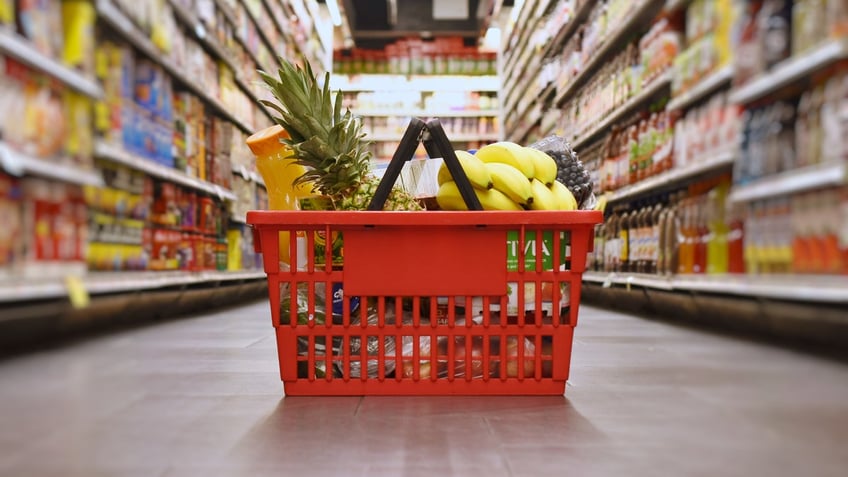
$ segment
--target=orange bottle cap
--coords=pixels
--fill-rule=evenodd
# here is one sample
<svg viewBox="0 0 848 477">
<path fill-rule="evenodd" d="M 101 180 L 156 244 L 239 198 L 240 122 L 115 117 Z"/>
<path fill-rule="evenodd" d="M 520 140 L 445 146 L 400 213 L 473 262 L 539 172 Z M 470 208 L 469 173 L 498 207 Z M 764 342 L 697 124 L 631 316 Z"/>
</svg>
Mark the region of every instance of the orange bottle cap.
<svg viewBox="0 0 848 477">
<path fill-rule="evenodd" d="M 246 143 L 253 153 L 257 156 L 264 156 L 276 153 L 282 146 L 280 139 L 289 138 L 288 134 L 282 126 L 278 125 L 273 125 L 263 130 L 256 132 L 247 139 Z"/>
</svg>

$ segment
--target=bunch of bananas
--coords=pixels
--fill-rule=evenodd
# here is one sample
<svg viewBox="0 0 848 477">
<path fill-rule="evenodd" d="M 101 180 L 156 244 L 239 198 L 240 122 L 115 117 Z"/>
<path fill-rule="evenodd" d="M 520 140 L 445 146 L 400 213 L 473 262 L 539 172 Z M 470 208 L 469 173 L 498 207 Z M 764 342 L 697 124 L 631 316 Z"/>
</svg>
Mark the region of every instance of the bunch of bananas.
<svg viewBox="0 0 848 477">
<path fill-rule="evenodd" d="M 576 199 L 566 186 L 557 180 L 557 165 L 553 158 L 541 151 L 509 142 L 502 141 L 487 145 L 481 148 L 473 155 L 465 151 L 456 151 L 456 155 L 484 210 L 577 210 L 578 206 Z M 446 165 L 442 164 L 437 177 L 439 188 L 435 199 L 442 210 L 467 210 L 467 207 Z"/>
</svg>

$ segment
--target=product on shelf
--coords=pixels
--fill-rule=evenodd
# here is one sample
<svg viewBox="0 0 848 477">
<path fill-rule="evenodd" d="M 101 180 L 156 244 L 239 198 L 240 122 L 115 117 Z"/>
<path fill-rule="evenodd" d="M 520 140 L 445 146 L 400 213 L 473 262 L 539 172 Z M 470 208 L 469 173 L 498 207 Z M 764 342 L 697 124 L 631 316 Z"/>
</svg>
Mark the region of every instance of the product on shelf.
<svg viewBox="0 0 848 477">
<path fill-rule="evenodd" d="M 600 169 L 598 176 L 600 192 L 604 192 L 617 190 L 625 186 L 635 184 L 647 178 L 669 170 L 674 166 L 674 159 L 677 155 L 674 145 L 677 112 L 660 109 L 650 113 L 644 112 L 613 127 L 606 139 L 603 148 L 594 150 L 600 157 L 596 161 Z"/>
<path fill-rule="evenodd" d="M 22 218 L 21 213 L 22 191 L 18 180 L 0 171 L 0 221 L 3 225 L 0 229 L 0 278 L 11 274 L 13 267 L 18 266 L 22 258 L 23 251 Z"/>
<path fill-rule="evenodd" d="M 745 217 L 745 264 L 749 273 L 762 274 L 785 273 L 816 274 L 848 274 L 845 221 L 846 187 L 842 186 L 753 202 L 748 205 Z"/>
<path fill-rule="evenodd" d="M 333 56 L 333 71 L 343 74 L 389 74 L 432 75 L 496 75 L 496 53 L 480 51 L 476 48 L 464 46 L 462 39 L 458 37 L 439 37 L 432 41 L 426 41 L 416 38 L 403 39 L 389 44 L 382 50 L 374 50 L 355 48 L 347 51 L 335 50 Z"/>
<path fill-rule="evenodd" d="M 30 157 L 87 169 L 91 168 L 92 133 L 90 128 L 93 105 L 89 99 L 38 73 L 7 57 L 0 57 L 0 100 L 5 114 L 0 119 L 0 130 L 4 144 Z"/>
<path fill-rule="evenodd" d="M 564 113 L 560 119 L 560 130 L 567 138 L 579 138 L 605 119 L 613 111 L 641 92 L 646 87 L 659 80 L 661 75 L 670 68 L 680 48 L 680 34 L 668 19 L 660 17 L 638 41 L 631 42 L 600 68 L 599 72 L 590 79 L 587 84 L 573 94 L 562 107 Z"/>
<path fill-rule="evenodd" d="M 661 275 L 742 273 L 742 230 L 737 216 L 728 213 L 727 195 L 730 187 L 729 176 L 723 175 L 716 178 L 694 183 L 685 189 L 617 206 L 605 223 L 596 228 L 596 247 L 592 263 L 595 270 L 609 272 L 657 274 Z"/>
<path fill-rule="evenodd" d="M 740 127 L 740 107 L 727 101 L 727 92 L 720 92 L 711 97 L 706 103 L 690 109 L 675 123 L 673 164 L 674 168 L 680 168 L 712 159 L 719 154 L 734 151 L 739 137 Z"/>
<path fill-rule="evenodd" d="M 734 57 L 731 45 L 733 32 L 739 13 L 738 3 L 731 0 L 697 0 L 690 3 L 686 11 L 685 32 L 685 47 L 674 60 L 674 77 L 671 89 L 676 96 L 685 92 L 714 72 L 731 63 Z"/>
</svg>

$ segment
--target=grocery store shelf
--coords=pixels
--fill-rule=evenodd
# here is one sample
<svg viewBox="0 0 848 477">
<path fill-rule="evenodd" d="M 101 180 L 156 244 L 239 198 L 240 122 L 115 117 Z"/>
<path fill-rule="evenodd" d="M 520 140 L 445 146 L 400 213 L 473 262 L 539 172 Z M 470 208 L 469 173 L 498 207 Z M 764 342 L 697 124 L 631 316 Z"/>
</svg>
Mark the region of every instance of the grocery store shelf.
<svg viewBox="0 0 848 477">
<path fill-rule="evenodd" d="M 76 165 L 35 158 L 26 154 L 16 151 L 0 140 L 0 165 L 7 173 L 17 176 L 32 175 L 72 184 L 100 186 L 104 183 L 99 171 L 86 169 Z"/>
<path fill-rule="evenodd" d="M 672 279 L 658 275 L 642 274 L 624 274 L 587 271 L 583 274 L 583 281 L 595 283 L 600 283 L 607 287 L 613 284 L 618 284 L 628 286 L 636 286 L 664 290 L 672 290 L 673 286 Z"/>
<path fill-rule="evenodd" d="M 692 161 L 688 165 L 670 170 L 610 193 L 608 197 L 609 202 L 619 201 L 632 198 L 650 192 L 656 192 L 668 187 L 677 185 L 683 181 L 713 170 L 733 165 L 735 157 L 735 151 L 724 151 L 708 157 Z"/>
<path fill-rule="evenodd" d="M 252 22 L 259 37 L 271 53 L 277 51 L 277 47 L 273 44 L 267 35 L 264 28 L 259 22 L 254 13 L 248 5 L 248 3 L 244 0 L 239 0 L 247 17 Z M 282 35 L 287 35 L 280 27 L 279 23 L 275 21 L 274 24 Z M 258 6 L 260 4 L 256 2 L 249 2 Z M 276 61 L 279 61 L 279 59 L 275 57 Z"/>
<path fill-rule="evenodd" d="M 178 170 L 135 155 L 121 148 L 98 140 L 95 144 L 95 157 L 116 162 L 165 180 L 214 195 L 223 200 L 237 200 L 233 192 L 222 187 L 190 176 Z"/>
<path fill-rule="evenodd" d="M 364 110 L 355 110 L 355 115 L 363 117 L 427 117 L 431 118 L 440 117 L 494 117 L 499 115 L 499 111 L 494 109 L 484 110 L 438 110 L 432 111 L 422 110 L 400 109 L 393 110 L 389 109 L 368 109 Z"/>
<path fill-rule="evenodd" d="M 260 185 L 264 187 L 265 185 L 264 181 L 262 177 L 259 173 L 255 172 L 248 171 L 246 167 L 242 166 L 238 167 L 233 166 L 232 171 L 237 174 L 241 176 L 246 180 L 255 182 Z"/>
<path fill-rule="evenodd" d="M 246 280 L 265 279 L 265 273 L 260 270 L 229 272 L 213 271 L 191 272 L 186 271 L 176 272 L 140 271 L 136 272 L 91 272 L 78 277 L 85 291 L 93 295 L 155 289 L 172 287 Z M 0 303 L 46 299 L 56 299 L 68 296 L 69 292 L 64 276 L 60 279 L 45 279 L 41 277 L 29 279 L 7 279 L 0 282 Z"/>
<path fill-rule="evenodd" d="M 733 186 L 728 199 L 735 202 L 746 202 L 775 197 L 830 186 L 844 185 L 848 179 L 848 163 L 843 161 L 833 163 L 821 164 L 784 172 L 752 181 L 748 183 Z"/>
<path fill-rule="evenodd" d="M 260 101 L 260 100 L 239 73 L 240 69 L 233 64 L 229 54 L 218 44 L 214 37 L 208 36 L 205 27 L 195 14 L 175 0 L 169 0 L 169 3 L 176 14 L 176 16 L 184 25 L 192 30 L 200 44 L 213 54 L 217 61 L 221 61 L 232 71 L 234 80 L 241 90 L 257 105 L 260 110 L 264 112 L 269 119 L 273 119 L 272 115 Z"/>
<path fill-rule="evenodd" d="M 427 92 L 436 91 L 440 92 L 449 91 L 498 92 L 500 85 L 498 76 L 490 75 L 475 76 L 471 75 L 443 75 L 423 76 L 416 75 L 412 76 L 400 75 L 367 74 L 363 75 L 331 75 L 331 89 L 348 92 L 361 91 L 406 91 Z"/>
<path fill-rule="evenodd" d="M 732 80 L 734 73 L 734 69 L 732 65 L 728 65 L 707 76 L 706 78 L 685 92 L 672 98 L 667 105 L 667 110 L 680 110 L 688 107 L 711 94 L 713 92 L 727 84 Z"/>
<path fill-rule="evenodd" d="M 781 62 L 771 70 L 762 74 L 745 84 L 734 89 L 730 95 L 730 101 L 739 104 L 746 104 L 761 98 L 794 82 L 807 77 L 812 73 L 842 59 L 848 58 L 848 40 L 842 39 L 829 41 L 810 51 L 790 58 Z"/>
<path fill-rule="evenodd" d="M 662 4 L 662 0 L 641 0 L 637 6 L 633 8 L 623 21 L 610 32 L 595 49 L 594 54 L 586 62 L 575 76 L 569 78 L 563 90 L 557 94 L 554 104 L 559 105 L 586 81 L 602 63 L 609 59 L 610 53 L 615 52 L 614 47 L 631 34 L 637 28 L 646 24 L 648 19 L 657 13 Z"/>
<path fill-rule="evenodd" d="M 664 72 L 661 76 L 657 78 L 650 84 L 646 86 L 638 93 L 629 99 L 622 105 L 610 112 L 604 115 L 602 120 L 594 126 L 576 134 L 571 147 L 577 149 L 589 142 L 601 133 L 608 132 L 610 126 L 637 109 L 647 101 L 655 96 L 661 91 L 669 86 L 671 82 L 672 73 L 670 70 Z"/>
<path fill-rule="evenodd" d="M 694 292 L 799 301 L 815 303 L 848 303 L 848 276 L 822 275 L 800 275 L 796 274 L 782 275 L 678 275 L 667 277 L 643 274 L 593 272 L 589 271 L 583 273 L 583 281 L 602 284 L 607 287 L 617 285 L 655 289 L 669 291 Z"/>
<path fill-rule="evenodd" d="M 212 96 L 194 79 L 188 77 L 181 68 L 174 64 L 170 59 L 165 57 L 145 34 L 138 29 L 110 0 L 97 0 L 96 7 L 99 17 L 110 25 L 128 41 L 140 50 L 147 56 L 165 69 L 173 77 L 215 109 L 217 113 L 237 126 L 246 133 L 250 134 L 254 132 L 252 127 L 233 115 L 231 111 L 216 98 Z"/>
<path fill-rule="evenodd" d="M 17 61 L 21 62 L 58 80 L 71 88 L 92 98 L 99 99 L 103 96 L 102 88 L 95 80 L 87 78 L 86 76 L 54 59 L 45 55 L 32 46 L 28 40 L 8 30 L 0 28 L 0 54 L 5 54 L 14 57 Z"/>
<path fill-rule="evenodd" d="M 557 34 L 553 38 L 549 44 L 544 54 L 544 57 L 549 57 L 553 51 L 561 47 L 563 43 L 569 39 L 581 24 L 585 22 L 592 8 L 597 3 L 591 0 L 584 0 L 576 11 L 572 18 L 564 23 Z"/>
<path fill-rule="evenodd" d="M 222 12 L 224 17 L 230 25 L 235 33 L 234 32 L 233 37 L 238 42 L 247 53 L 255 64 L 257 69 L 267 69 L 267 65 L 262 65 L 258 57 L 258 53 L 252 50 L 249 46 L 246 39 L 242 37 L 239 33 L 243 33 L 245 29 L 241 29 L 238 23 L 239 14 L 224 0 L 215 0 L 215 6 Z"/>
<path fill-rule="evenodd" d="M 514 133 L 512 136 L 512 141 L 520 144 L 524 143 L 524 140 L 530 132 L 542 119 L 542 111 L 535 102 L 531 107 L 531 109 L 525 112 L 525 116 L 521 123 L 524 124 L 513 129 Z"/>
</svg>

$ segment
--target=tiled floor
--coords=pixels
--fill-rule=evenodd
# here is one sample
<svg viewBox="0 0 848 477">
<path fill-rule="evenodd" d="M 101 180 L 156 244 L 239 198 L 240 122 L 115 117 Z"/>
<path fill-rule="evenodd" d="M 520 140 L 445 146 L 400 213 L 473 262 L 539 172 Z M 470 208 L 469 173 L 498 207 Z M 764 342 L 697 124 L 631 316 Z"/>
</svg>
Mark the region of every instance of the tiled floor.
<svg viewBox="0 0 848 477">
<path fill-rule="evenodd" d="M 565 397 L 462 398 L 282 398 L 272 330 L 266 303 L 124 331 L 0 362 L 0 476 L 324 476 L 426 476 L 437 475 L 487 476 L 844 476 L 848 467 L 848 366 L 788 351 L 585 307 L 576 334 L 571 379 Z"/>
</svg>

